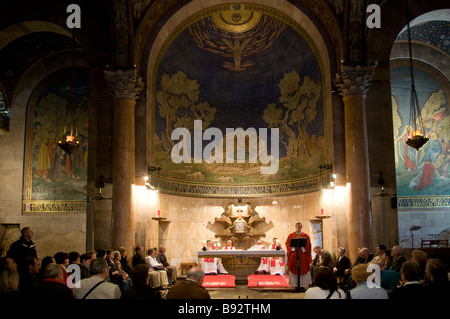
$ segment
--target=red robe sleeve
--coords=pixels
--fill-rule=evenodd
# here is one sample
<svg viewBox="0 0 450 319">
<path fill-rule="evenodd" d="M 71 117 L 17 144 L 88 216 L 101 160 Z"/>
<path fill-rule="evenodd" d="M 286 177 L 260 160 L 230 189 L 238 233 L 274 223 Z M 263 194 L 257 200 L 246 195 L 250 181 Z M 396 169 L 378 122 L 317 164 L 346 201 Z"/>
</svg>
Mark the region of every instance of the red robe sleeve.
<svg viewBox="0 0 450 319">
<path fill-rule="evenodd" d="M 310 265 L 312 261 L 311 252 L 311 243 L 309 235 L 303 232 L 298 236 L 297 236 L 295 232 L 289 235 L 285 243 L 288 260 L 287 266 L 288 266 L 290 272 L 297 275 L 297 259 L 298 261 L 297 251 L 291 251 L 290 241 L 294 238 L 307 238 L 306 248 L 305 246 L 305 252 L 300 248 L 300 274 L 303 275 L 307 273 L 310 269 Z"/>
</svg>

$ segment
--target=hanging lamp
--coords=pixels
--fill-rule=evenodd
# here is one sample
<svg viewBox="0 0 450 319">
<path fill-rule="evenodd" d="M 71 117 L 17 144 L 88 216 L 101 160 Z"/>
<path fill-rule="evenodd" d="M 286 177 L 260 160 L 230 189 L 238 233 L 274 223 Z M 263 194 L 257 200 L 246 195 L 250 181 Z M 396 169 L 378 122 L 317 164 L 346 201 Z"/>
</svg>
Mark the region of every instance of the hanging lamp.
<svg viewBox="0 0 450 319">
<path fill-rule="evenodd" d="M 78 136 L 78 132 L 76 126 L 74 122 L 74 116 L 75 102 L 73 89 L 74 85 L 74 54 L 75 32 L 75 27 L 72 30 L 72 36 L 71 59 L 71 78 L 69 92 L 69 99 L 68 104 L 66 110 L 66 116 L 63 133 L 57 144 L 63 150 L 69 155 L 77 151 L 80 144 Z"/>
<path fill-rule="evenodd" d="M 417 150 L 423 146 L 429 139 L 429 138 L 425 136 L 425 132 L 416 90 L 415 87 L 414 75 L 413 66 L 412 47 L 411 40 L 410 21 L 408 11 L 408 1 L 406 0 L 406 9 L 405 7 L 408 22 L 407 25 L 408 47 L 409 55 L 409 64 L 411 79 L 410 106 L 409 124 L 410 131 L 407 137 L 406 144 L 411 147 Z"/>
</svg>

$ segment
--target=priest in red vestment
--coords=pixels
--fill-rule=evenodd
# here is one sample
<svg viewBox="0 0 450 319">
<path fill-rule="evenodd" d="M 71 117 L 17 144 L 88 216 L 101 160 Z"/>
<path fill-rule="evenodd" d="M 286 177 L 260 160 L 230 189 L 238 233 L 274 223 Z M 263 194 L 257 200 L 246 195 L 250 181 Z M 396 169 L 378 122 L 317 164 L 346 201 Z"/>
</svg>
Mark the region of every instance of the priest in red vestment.
<svg viewBox="0 0 450 319">
<path fill-rule="evenodd" d="M 298 271 L 297 267 L 298 253 L 295 247 L 290 246 L 291 239 L 298 238 L 306 238 L 307 240 L 306 247 L 302 247 L 299 249 L 300 255 L 300 287 L 304 288 L 308 288 L 311 283 L 310 266 L 312 261 L 311 252 L 311 244 L 310 237 L 306 233 L 302 232 L 302 224 L 299 222 L 295 224 L 296 231 L 290 234 L 287 239 L 285 244 L 288 261 L 287 265 L 289 270 L 289 285 L 293 287 L 298 287 Z"/>
</svg>

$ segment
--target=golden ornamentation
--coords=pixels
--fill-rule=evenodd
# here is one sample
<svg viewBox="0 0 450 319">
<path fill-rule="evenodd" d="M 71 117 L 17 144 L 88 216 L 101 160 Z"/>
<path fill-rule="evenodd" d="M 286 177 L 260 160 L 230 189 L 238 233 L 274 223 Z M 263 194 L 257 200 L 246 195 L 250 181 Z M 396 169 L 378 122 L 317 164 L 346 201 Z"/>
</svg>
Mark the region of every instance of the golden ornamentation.
<svg viewBox="0 0 450 319">
<path fill-rule="evenodd" d="M 399 210 L 419 210 L 424 209 L 422 210 L 441 209 L 447 209 L 450 205 L 450 196 L 435 196 L 429 195 L 431 196 L 413 196 L 415 197 L 407 196 L 399 196 L 397 199 L 397 206 Z"/>
<path fill-rule="evenodd" d="M 77 214 L 85 214 L 87 211 L 87 201 L 77 201 L 55 200 L 23 200 L 23 215 L 32 215 L 55 214 L 66 214 L 70 213 Z"/>
<path fill-rule="evenodd" d="M 215 12 L 211 15 L 213 21 L 217 27 L 225 31 L 233 33 L 242 33 L 247 31 L 253 28 L 257 25 L 260 20 L 261 16 L 261 12 L 250 10 L 240 4 L 234 4 L 229 6 L 229 10 L 226 10 Z"/>
</svg>

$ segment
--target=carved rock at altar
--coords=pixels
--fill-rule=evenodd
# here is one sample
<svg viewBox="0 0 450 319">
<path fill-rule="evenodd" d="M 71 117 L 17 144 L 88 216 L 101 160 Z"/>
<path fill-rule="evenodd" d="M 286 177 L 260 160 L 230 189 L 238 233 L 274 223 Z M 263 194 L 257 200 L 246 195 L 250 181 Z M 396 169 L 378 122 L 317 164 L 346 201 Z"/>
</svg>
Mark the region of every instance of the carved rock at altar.
<svg viewBox="0 0 450 319">
<path fill-rule="evenodd" d="M 265 217 L 260 217 L 258 213 L 252 208 L 250 203 L 243 204 L 239 199 L 237 204 L 230 203 L 227 207 L 224 207 L 224 211 L 219 218 L 214 218 L 214 223 L 208 222 L 206 228 L 215 233 L 215 237 L 220 239 L 221 243 L 221 246 L 225 246 L 227 240 L 231 239 L 235 248 L 240 249 L 247 249 L 256 244 L 259 239 L 266 236 L 266 232 L 274 227 L 274 226 L 271 220 L 268 224 Z"/>
</svg>

